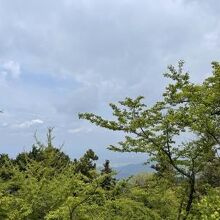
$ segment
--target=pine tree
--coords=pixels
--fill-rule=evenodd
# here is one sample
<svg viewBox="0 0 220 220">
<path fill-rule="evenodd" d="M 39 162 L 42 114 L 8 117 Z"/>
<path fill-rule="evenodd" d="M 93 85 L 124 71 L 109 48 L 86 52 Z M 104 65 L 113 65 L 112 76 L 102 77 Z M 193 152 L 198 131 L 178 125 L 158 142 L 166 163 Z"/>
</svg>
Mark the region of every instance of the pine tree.
<svg viewBox="0 0 220 220">
<path fill-rule="evenodd" d="M 110 167 L 110 161 L 108 160 L 107 159 L 103 165 L 103 169 L 101 170 L 101 174 L 104 175 L 105 175 L 105 177 L 102 183 L 101 184 L 101 185 L 104 189 L 108 190 L 112 189 L 115 185 L 116 184 L 116 180 L 113 176 L 114 174 L 111 168 Z"/>
</svg>

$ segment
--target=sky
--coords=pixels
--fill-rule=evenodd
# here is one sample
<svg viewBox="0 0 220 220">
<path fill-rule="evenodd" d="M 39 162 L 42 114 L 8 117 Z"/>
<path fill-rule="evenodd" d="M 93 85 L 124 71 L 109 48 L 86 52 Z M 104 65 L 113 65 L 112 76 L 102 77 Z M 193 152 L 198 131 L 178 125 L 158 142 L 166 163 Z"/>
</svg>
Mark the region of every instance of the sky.
<svg viewBox="0 0 220 220">
<path fill-rule="evenodd" d="M 111 113 L 108 103 L 122 100 L 127 97 L 145 96 L 145 101 L 148 105 L 159 99 L 167 81 L 163 78 L 163 74 L 169 64 L 176 64 L 180 59 L 186 61 L 185 68 L 189 72 L 193 81 L 200 82 L 211 74 L 211 61 L 219 61 L 220 51 L 220 1 L 216 0 L 116 0 L 27 0 L 0 0 L 0 85 L 1 93 L 0 106 L 4 113 L 0 115 L 0 153 L 7 153 L 13 157 L 18 153 L 24 150 L 29 150 L 34 142 L 34 135 L 36 131 L 38 138 L 44 142 L 48 127 L 54 127 L 55 145 L 60 147 L 73 158 L 81 156 L 89 147 L 99 155 L 100 163 L 109 158 L 113 165 L 144 162 L 147 156 L 143 154 L 123 154 L 111 152 L 105 149 L 108 145 L 117 143 L 123 138 L 122 134 L 98 128 L 78 118 L 78 112 L 92 112 L 111 119 Z"/>
</svg>

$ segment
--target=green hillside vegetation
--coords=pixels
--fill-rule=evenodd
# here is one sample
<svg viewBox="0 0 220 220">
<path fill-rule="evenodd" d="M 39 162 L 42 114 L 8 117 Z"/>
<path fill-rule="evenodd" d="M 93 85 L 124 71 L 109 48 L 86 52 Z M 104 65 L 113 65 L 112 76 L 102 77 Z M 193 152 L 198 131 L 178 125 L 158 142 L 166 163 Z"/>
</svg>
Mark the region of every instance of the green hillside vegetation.
<svg viewBox="0 0 220 220">
<path fill-rule="evenodd" d="M 91 113 L 80 113 L 80 118 L 85 119 L 101 127 L 115 131 L 124 132 L 125 136 L 123 140 L 116 145 L 110 145 L 109 150 L 120 152 L 141 152 L 149 155 L 149 161 L 156 172 L 139 174 L 126 179 L 117 180 L 108 160 L 104 164 L 101 171 L 95 167 L 98 157 L 94 151 L 88 150 L 81 158 L 72 160 L 58 148 L 53 145 L 52 128 L 48 131 L 46 144 L 37 139 L 30 152 L 22 152 L 14 160 L 5 154 L 0 154 L 0 219 L 20 220 L 35 220 L 39 219 L 54 220 L 89 220 L 93 219 L 108 220 L 157 220 L 162 219 L 175 220 L 194 219 L 203 220 L 220 219 L 220 160 L 219 156 L 220 140 L 220 64 L 216 62 L 212 63 L 212 75 L 199 84 L 191 83 L 189 75 L 183 71 L 183 62 L 181 61 L 176 68 L 171 65 L 165 75 L 170 81 L 163 94 L 162 99 L 151 106 L 143 104 L 143 96 L 135 99 L 127 98 L 117 104 L 110 104 L 115 120 L 108 120 Z"/>
</svg>

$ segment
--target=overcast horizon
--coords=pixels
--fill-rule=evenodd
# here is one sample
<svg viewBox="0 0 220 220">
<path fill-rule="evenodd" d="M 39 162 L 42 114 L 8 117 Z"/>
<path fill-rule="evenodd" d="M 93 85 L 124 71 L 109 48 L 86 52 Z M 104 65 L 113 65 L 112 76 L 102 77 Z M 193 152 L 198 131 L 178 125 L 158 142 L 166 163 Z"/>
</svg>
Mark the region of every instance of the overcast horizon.
<svg viewBox="0 0 220 220">
<path fill-rule="evenodd" d="M 211 74 L 211 61 L 219 61 L 220 49 L 220 1 L 214 0 L 169 0 L 165 1 L 161 0 L 116 0 L 82 0 L 78 1 L 70 0 L 37 0 L 0 0 L 0 83 L 2 95 L 0 103 L 0 107 L 4 112 L 0 117 L 0 153 L 7 153 L 14 156 L 23 150 L 29 150 L 34 142 L 34 135 L 36 131 L 40 140 L 45 141 L 47 127 L 54 127 L 55 145 L 59 147 L 64 144 L 62 149 L 73 158 L 81 156 L 89 148 L 93 149 L 98 155 L 101 163 L 107 158 L 115 165 L 144 162 L 147 155 L 137 154 L 123 154 L 111 152 L 106 149 L 108 145 L 117 143 L 122 138 L 121 134 L 96 127 L 83 120 L 79 120 L 78 113 L 83 112 L 93 112 L 109 118 L 111 113 L 108 103 L 122 100 L 127 97 L 145 96 L 146 103 L 150 104 L 159 99 L 167 81 L 163 76 L 169 64 L 177 64 L 178 60 L 186 60 L 185 69 L 189 72 L 193 81 L 200 82 Z"/>
</svg>

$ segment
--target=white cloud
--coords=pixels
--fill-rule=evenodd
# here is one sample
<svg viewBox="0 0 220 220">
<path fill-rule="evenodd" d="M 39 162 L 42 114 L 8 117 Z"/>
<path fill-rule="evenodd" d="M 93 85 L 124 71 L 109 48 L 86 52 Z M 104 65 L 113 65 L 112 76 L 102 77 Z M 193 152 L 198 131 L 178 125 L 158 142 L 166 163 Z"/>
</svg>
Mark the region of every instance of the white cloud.
<svg viewBox="0 0 220 220">
<path fill-rule="evenodd" d="M 34 120 L 26 121 L 25 122 L 18 124 L 16 124 L 12 127 L 19 128 L 28 128 L 35 125 L 39 124 L 43 124 L 44 122 L 42 120 L 38 119 L 32 119 Z"/>
<path fill-rule="evenodd" d="M 68 133 L 72 134 L 81 133 L 79 132 L 88 133 L 92 131 L 92 129 L 90 128 L 80 127 L 78 128 L 68 129 Z"/>
<path fill-rule="evenodd" d="M 10 77 L 14 79 L 18 78 L 19 77 L 21 73 L 20 64 L 18 62 L 11 60 L 7 60 L 9 61 L 1 61 L 0 64 L 0 72 L 3 77 Z"/>
</svg>

